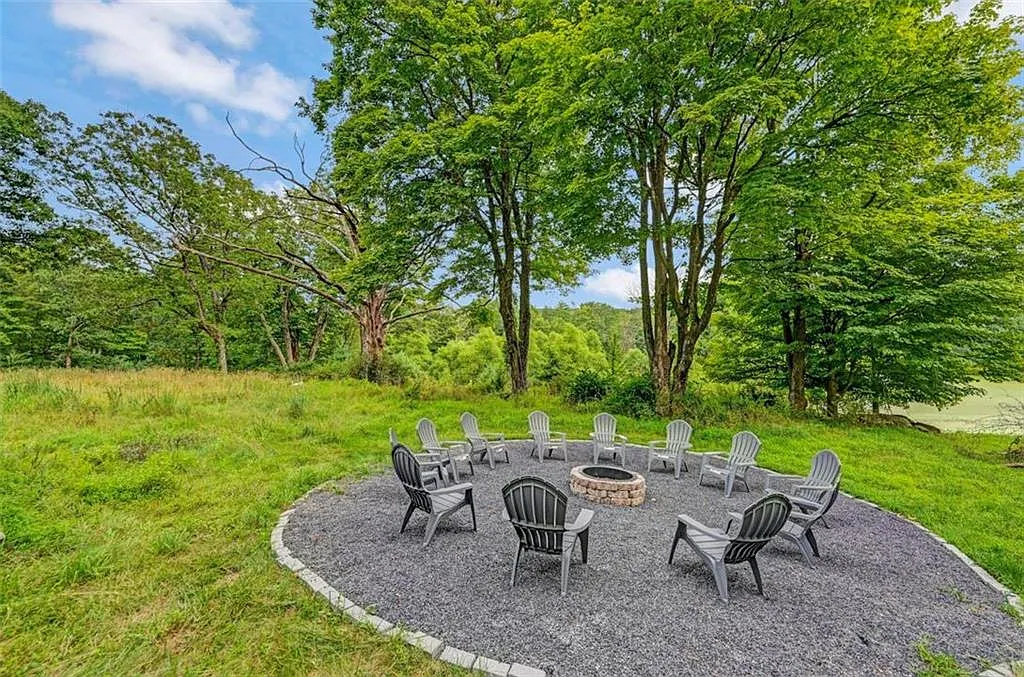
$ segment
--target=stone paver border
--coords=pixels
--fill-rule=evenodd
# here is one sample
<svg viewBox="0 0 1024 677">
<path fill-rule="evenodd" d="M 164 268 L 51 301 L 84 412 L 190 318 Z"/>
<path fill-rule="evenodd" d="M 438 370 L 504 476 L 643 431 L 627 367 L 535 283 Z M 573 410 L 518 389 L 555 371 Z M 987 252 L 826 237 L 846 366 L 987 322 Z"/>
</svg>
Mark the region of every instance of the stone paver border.
<svg viewBox="0 0 1024 677">
<path fill-rule="evenodd" d="M 271 547 L 279 564 L 295 573 L 315 593 L 325 598 L 333 608 L 356 622 L 366 624 L 385 636 L 398 636 L 407 643 L 426 652 L 432 657 L 460 667 L 500 677 L 546 677 L 545 671 L 519 663 L 507 663 L 447 645 L 440 639 L 415 630 L 403 628 L 371 613 L 345 597 L 293 555 L 283 542 L 283 533 L 291 513 L 313 493 L 334 482 L 327 482 L 308 491 L 280 515 L 278 522 L 271 533 Z M 881 511 L 890 512 L 919 528 L 965 564 L 987 585 L 1005 598 L 1007 604 L 1024 614 L 1024 602 L 1021 597 L 1000 582 L 957 547 L 915 520 L 904 515 L 890 511 L 870 501 L 842 492 L 845 497 Z M 991 667 L 980 673 L 978 677 L 1014 677 L 1014 666 L 1024 666 L 1024 663 L 1007 663 Z M 635 451 L 644 452 L 646 447 L 628 444 Z M 588 442 L 591 440 L 567 440 L 571 442 Z"/>
</svg>

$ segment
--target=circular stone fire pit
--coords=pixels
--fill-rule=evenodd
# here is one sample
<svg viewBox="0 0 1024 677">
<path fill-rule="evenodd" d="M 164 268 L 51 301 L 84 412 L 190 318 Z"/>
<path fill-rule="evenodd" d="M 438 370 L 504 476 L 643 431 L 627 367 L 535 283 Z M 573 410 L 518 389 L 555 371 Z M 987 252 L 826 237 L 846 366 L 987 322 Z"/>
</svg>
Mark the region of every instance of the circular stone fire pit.
<svg viewBox="0 0 1024 677">
<path fill-rule="evenodd" d="M 574 494 L 596 503 L 626 507 L 634 507 L 644 504 L 646 492 L 646 482 L 643 476 L 621 468 L 599 465 L 584 465 L 575 467 L 570 471 L 570 489 Z"/>
</svg>

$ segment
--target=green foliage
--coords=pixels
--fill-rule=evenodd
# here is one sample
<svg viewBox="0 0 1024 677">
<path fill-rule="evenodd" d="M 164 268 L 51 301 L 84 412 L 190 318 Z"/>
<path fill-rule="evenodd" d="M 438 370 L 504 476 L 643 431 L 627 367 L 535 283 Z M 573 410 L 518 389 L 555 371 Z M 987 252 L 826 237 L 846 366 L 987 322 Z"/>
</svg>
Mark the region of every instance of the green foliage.
<svg viewBox="0 0 1024 677">
<path fill-rule="evenodd" d="M 916 674 L 920 677 L 969 677 L 972 673 L 960 665 L 954 656 L 946 654 L 934 652 L 930 649 L 931 638 L 926 636 L 920 640 L 915 646 L 919 658 L 923 666 Z"/>
<path fill-rule="evenodd" d="M 613 385 L 605 401 L 607 406 L 611 412 L 637 418 L 650 418 L 654 416 L 657 393 L 651 374 L 646 374 L 625 379 Z"/>
<path fill-rule="evenodd" d="M 609 388 L 608 379 L 597 372 L 588 369 L 584 369 L 576 373 L 574 377 L 570 380 L 565 392 L 565 397 L 568 402 L 575 404 L 583 404 L 600 401 L 606 396 Z"/>
</svg>

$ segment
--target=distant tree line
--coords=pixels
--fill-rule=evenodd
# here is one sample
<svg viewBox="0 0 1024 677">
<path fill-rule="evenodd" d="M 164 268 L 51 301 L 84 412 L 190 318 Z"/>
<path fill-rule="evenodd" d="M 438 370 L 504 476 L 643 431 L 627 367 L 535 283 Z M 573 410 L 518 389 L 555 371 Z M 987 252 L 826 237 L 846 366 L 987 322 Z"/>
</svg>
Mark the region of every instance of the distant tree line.
<svg viewBox="0 0 1024 677">
<path fill-rule="evenodd" d="M 1021 89 L 1012 82 L 1024 64 L 1015 42 L 1021 22 L 998 18 L 995 0 L 986 0 L 961 24 L 933 0 L 563 3 L 502 0 L 316 0 L 312 18 L 333 46 L 333 57 L 300 109 L 329 140 L 327 161 L 270 157 L 240 139 L 254 160 L 242 173 L 208 155 L 167 118 L 112 112 L 82 127 L 36 103 L 0 95 L 0 285 L 0 348 L 7 364 L 132 365 L 305 368 L 317 363 L 379 381 L 416 377 L 521 392 L 533 381 L 564 389 L 584 365 L 616 379 L 647 375 L 656 411 L 668 415 L 683 401 L 694 377 L 784 389 L 793 410 L 880 407 L 914 401 L 946 405 L 971 392 L 977 380 L 1021 377 L 1022 215 L 1020 180 L 1007 169 L 1021 149 Z M 599 306 L 537 310 L 530 301 L 535 289 L 569 289 L 599 260 L 616 256 L 640 269 L 635 312 Z M 256 189 L 252 172 L 266 172 L 285 188 L 277 194 Z"/>
</svg>

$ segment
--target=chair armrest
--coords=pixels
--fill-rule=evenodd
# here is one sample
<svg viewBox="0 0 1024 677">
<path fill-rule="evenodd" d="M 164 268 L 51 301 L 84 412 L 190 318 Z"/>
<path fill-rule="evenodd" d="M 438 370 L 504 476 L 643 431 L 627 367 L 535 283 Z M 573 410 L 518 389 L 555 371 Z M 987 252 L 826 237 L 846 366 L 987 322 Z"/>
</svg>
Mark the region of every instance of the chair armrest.
<svg viewBox="0 0 1024 677">
<path fill-rule="evenodd" d="M 727 452 L 715 451 L 706 451 L 702 452 L 698 451 L 692 451 L 692 450 L 688 453 L 699 456 L 709 458 L 716 458 L 724 461 L 728 459 L 723 455 Z"/>
<path fill-rule="evenodd" d="M 482 433 L 485 440 L 492 441 L 505 441 L 504 433 L 493 433 L 487 432 L 489 433 Z"/>
<path fill-rule="evenodd" d="M 462 440 L 440 440 L 441 445 L 448 448 L 457 446 L 458 447 L 462 447 L 466 445 L 466 441 Z"/>
<path fill-rule="evenodd" d="M 704 534 L 710 536 L 723 540 L 730 540 L 728 536 L 720 530 L 715 529 L 708 527 L 702 523 L 684 514 L 678 515 L 678 520 L 686 525 L 686 526 Z"/>
<path fill-rule="evenodd" d="M 659 449 L 663 450 L 667 448 L 668 440 L 653 440 L 648 443 L 648 445 L 652 450 Z"/>
<path fill-rule="evenodd" d="M 553 438 L 557 436 L 563 441 L 565 441 L 568 435 L 564 432 L 553 431 L 549 431 L 549 436 Z"/>
<path fill-rule="evenodd" d="M 799 490 L 803 489 L 812 490 L 831 491 L 834 487 L 834 485 L 801 484 L 794 487 L 794 490 Z"/>
<path fill-rule="evenodd" d="M 430 495 L 435 495 L 471 491 L 474 486 L 470 483 L 459 483 L 451 486 L 429 491 Z"/>
<path fill-rule="evenodd" d="M 814 501 L 795 496 L 787 495 L 787 497 L 793 505 L 794 504 L 812 509 L 816 509 L 820 508 L 822 504 L 819 502 Z"/>
<path fill-rule="evenodd" d="M 566 527 L 566 533 L 579 533 L 588 528 L 595 514 L 592 510 L 582 508 L 574 523 Z"/>
<path fill-rule="evenodd" d="M 589 438 L 593 440 L 597 439 L 595 433 L 591 432 L 589 435 Z"/>
<path fill-rule="evenodd" d="M 621 442 L 624 443 L 628 442 L 628 438 L 624 435 L 620 434 L 615 434 L 613 439 Z"/>
</svg>

